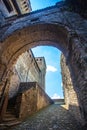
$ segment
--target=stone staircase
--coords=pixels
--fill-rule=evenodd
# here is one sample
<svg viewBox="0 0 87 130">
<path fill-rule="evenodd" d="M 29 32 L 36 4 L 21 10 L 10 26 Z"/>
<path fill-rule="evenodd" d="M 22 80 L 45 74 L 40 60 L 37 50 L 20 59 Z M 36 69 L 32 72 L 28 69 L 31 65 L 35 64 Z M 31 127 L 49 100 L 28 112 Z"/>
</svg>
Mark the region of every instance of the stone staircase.
<svg viewBox="0 0 87 130">
<path fill-rule="evenodd" d="M 0 130 L 2 130 L 10 128 L 18 124 L 20 124 L 20 122 L 14 115 L 9 112 L 6 112 L 6 113 L 1 124 L 0 125 Z"/>
<path fill-rule="evenodd" d="M 16 125 L 20 124 L 21 122 L 21 120 L 20 122 L 16 116 L 15 109 L 14 110 L 14 105 L 9 105 L 5 114 L 3 118 L 3 120 L 0 124 L 0 130 L 4 130 L 7 129 L 7 130 Z"/>
</svg>

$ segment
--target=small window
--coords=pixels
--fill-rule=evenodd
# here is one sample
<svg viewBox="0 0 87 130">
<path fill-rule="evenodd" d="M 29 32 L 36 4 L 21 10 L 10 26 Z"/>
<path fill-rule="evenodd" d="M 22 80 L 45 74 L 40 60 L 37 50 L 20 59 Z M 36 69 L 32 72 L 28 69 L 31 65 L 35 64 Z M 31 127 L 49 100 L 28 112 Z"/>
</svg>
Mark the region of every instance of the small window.
<svg viewBox="0 0 87 130">
<path fill-rule="evenodd" d="M 9 13 L 12 11 L 13 11 L 13 9 L 11 4 L 9 0 L 3 0 L 4 3 Z"/>
<path fill-rule="evenodd" d="M 24 4 L 26 4 L 25 0 L 23 3 Z"/>
<path fill-rule="evenodd" d="M 26 4 L 25 7 L 28 7 Z"/>
<path fill-rule="evenodd" d="M 26 11 L 28 11 L 28 8 L 26 8 Z"/>
</svg>

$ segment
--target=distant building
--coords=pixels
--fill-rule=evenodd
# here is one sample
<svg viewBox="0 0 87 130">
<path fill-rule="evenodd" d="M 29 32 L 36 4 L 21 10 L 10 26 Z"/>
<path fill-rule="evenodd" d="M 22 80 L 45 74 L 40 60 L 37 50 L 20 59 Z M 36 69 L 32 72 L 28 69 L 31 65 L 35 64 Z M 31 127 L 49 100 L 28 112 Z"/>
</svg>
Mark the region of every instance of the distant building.
<svg viewBox="0 0 87 130">
<path fill-rule="evenodd" d="M 45 81 L 46 69 L 46 65 L 45 58 L 43 57 L 39 57 L 35 58 L 31 50 L 27 51 L 20 56 L 16 63 L 15 67 L 17 71 L 20 78 L 21 82 L 36 82 L 34 81 L 38 82 L 40 86 L 44 89 L 45 89 Z"/>
<path fill-rule="evenodd" d="M 45 58 L 43 57 L 35 57 L 37 63 L 41 71 L 41 75 L 40 79 L 41 77 L 41 82 L 44 89 L 45 89 L 45 81 L 46 69 L 46 65 Z"/>
<path fill-rule="evenodd" d="M 15 65 L 14 67 L 13 65 L 12 77 L 11 75 L 10 85 L 9 92 L 10 90 L 10 95 L 12 96 L 16 94 L 18 90 L 19 86 L 21 82 L 37 82 L 44 91 L 45 89 L 45 81 L 46 69 L 46 65 L 45 58 L 43 57 L 39 57 L 35 58 L 32 51 L 30 50 L 28 51 L 27 51 L 21 55 L 19 57 Z"/>
<path fill-rule="evenodd" d="M 9 17 L 15 15 L 19 15 L 23 14 L 28 13 L 32 10 L 31 7 L 31 5 L 30 0 L 0 0 L 0 9 L 5 17 Z"/>
</svg>

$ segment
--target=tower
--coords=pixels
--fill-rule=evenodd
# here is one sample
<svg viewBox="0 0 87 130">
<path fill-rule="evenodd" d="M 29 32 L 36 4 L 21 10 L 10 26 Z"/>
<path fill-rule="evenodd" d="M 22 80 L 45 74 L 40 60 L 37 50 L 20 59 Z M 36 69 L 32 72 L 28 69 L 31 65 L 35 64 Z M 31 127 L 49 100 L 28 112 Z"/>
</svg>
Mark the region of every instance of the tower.
<svg viewBox="0 0 87 130">
<path fill-rule="evenodd" d="M 10 17 L 15 15 L 19 15 L 29 13 L 32 9 L 31 10 L 31 5 L 30 0 L 0 0 L 0 10 L 4 16 L 5 17 Z"/>
<path fill-rule="evenodd" d="M 41 86 L 45 91 L 45 81 L 46 69 L 46 65 L 45 58 L 43 57 L 35 57 L 37 63 L 41 71 Z"/>
</svg>

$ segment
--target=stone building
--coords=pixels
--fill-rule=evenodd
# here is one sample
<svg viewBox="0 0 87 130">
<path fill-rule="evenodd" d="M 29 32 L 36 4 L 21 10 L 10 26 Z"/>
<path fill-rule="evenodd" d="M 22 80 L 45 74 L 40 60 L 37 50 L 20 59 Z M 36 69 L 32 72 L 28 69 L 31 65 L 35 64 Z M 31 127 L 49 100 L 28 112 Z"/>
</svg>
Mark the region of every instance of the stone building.
<svg viewBox="0 0 87 130">
<path fill-rule="evenodd" d="M 45 81 L 46 67 L 45 58 L 43 57 L 39 57 L 35 58 L 31 49 L 30 49 L 18 57 L 18 59 L 14 65 L 11 73 L 12 73 L 10 77 L 9 92 L 8 103 L 8 107 L 10 107 L 14 110 L 17 117 L 21 120 L 29 115 L 33 114 L 34 113 L 40 109 L 52 103 L 54 103 L 53 102 L 45 92 Z M 13 103 L 14 101 L 14 105 Z M 15 110 L 14 108 L 15 106 Z"/>
<path fill-rule="evenodd" d="M 1 11 L 5 17 L 9 17 L 14 15 L 18 15 L 28 13 L 32 10 L 31 7 L 30 0 L 14 0 L 16 1 L 12 0 L 0 0 L 0 7 Z"/>
<path fill-rule="evenodd" d="M 45 83 L 46 67 L 46 63 L 44 57 L 39 57 L 35 58 L 31 50 L 30 50 L 28 51 L 27 51 L 21 55 L 19 57 L 17 61 L 13 67 L 12 73 L 10 79 L 9 95 L 9 97 L 11 97 L 15 96 L 19 88 L 20 83 L 23 82 L 37 82 L 44 91 L 45 91 Z"/>
<path fill-rule="evenodd" d="M 32 53 L 31 49 L 28 51 L 27 51 L 20 56 L 17 61 L 15 65 L 16 70 L 20 78 L 20 81 L 23 82 L 38 82 L 38 83 L 45 91 L 45 81 L 46 69 L 46 65 L 45 58 L 43 57 L 34 57 L 33 52 Z"/>
<path fill-rule="evenodd" d="M 15 3 L 14 0 L 12 0 L 14 5 L 17 11 L 18 10 L 20 11 L 17 13 L 22 14 L 29 13 L 32 9 L 31 10 L 31 5 L 30 0 L 15 0 Z"/>
<path fill-rule="evenodd" d="M 45 58 L 43 57 L 35 57 L 35 59 L 41 71 L 40 81 L 41 79 L 40 83 L 41 81 L 41 86 L 43 86 L 44 91 L 45 89 L 45 81 L 46 69 L 46 65 Z"/>
</svg>

